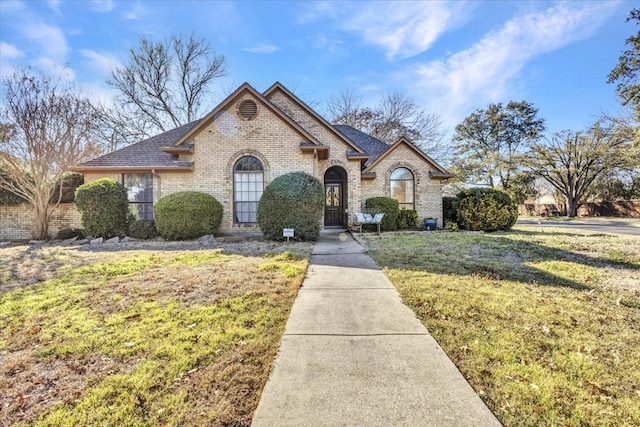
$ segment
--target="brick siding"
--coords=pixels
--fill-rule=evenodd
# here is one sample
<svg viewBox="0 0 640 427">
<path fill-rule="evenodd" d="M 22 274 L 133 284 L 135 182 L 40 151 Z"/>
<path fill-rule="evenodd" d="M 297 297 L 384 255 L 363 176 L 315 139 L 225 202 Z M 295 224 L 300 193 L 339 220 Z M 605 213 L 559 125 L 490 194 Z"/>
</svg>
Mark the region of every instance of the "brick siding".
<svg viewBox="0 0 640 427">
<path fill-rule="evenodd" d="M 375 197 L 391 197 L 389 177 L 392 171 L 399 167 L 404 167 L 412 171 L 414 177 L 415 195 L 414 193 L 415 208 L 418 213 L 419 225 L 423 224 L 424 218 L 437 218 L 439 227 L 443 226 L 442 203 L 442 184 L 437 180 L 432 180 L 429 175 L 430 165 L 417 156 L 413 150 L 402 144 L 382 159 L 374 166 L 373 170 L 376 174 L 376 179 L 363 181 L 363 192 L 365 196 L 362 202 L 363 206 L 366 198 Z"/>
<path fill-rule="evenodd" d="M 13 240 L 30 239 L 34 237 L 35 227 L 35 214 L 30 204 L 25 204 L 15 205 L 0 205 L 0 240 Z M 80 214 L 73 203 L 65 203 L 60 205 L 53 211 L 49 225 L 49 233 L 52 237 L 60 230 L 66 228 L 82 228 L 80 218 Z"/>
</svg>

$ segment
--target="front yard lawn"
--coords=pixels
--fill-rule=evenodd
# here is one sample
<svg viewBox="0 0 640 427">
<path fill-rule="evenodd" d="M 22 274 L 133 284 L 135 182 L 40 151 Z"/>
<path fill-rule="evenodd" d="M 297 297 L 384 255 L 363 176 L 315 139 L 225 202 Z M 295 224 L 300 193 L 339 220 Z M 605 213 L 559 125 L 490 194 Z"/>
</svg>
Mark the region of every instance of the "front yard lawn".
<svg viewBox="0 0 640 427">
<path fill-rule="evenodd" d="M 437 233 L 368 235 L 365 240 L 371 254 L 399 290 L 405 303 L 410 306 L 494 413 L 507 426 L 640 426 L 640 238 L 579 231 L 520 226 L 511 232 L 483 234 L 469 233 Z"/>
<path fill-rule="evenodd" d="M 0 249 L 0 425 L 72 426 L 85 425 L 149 426 L 164 425 L 249 425 L 278 346 L 290 309 L 307 267 L 312 244 L 293 243 L 286 246 L 264 242 L 236 242 L 217 249 L 204 249 L 195 242 L 174 250 L 161 244 L 148 249 L 108 250 L 105 244 L 99 248 L 37 247 L 22 246 Z"/>
</svg>

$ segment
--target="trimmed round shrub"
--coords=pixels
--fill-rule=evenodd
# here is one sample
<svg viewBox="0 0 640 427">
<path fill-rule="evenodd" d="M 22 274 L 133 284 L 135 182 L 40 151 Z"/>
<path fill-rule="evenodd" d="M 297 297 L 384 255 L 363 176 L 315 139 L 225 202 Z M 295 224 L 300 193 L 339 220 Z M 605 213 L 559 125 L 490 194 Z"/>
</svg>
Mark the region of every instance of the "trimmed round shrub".
<svg viewBox="0 0 640 427">
<path fill-rule="evenodd" d="M 396 230 L 398 225 L 399 207 L 398 201 L 396 199 L 388 197 L 373 197 L 375 198 L 370 198 L 365 201 L 365 208 L 367 212 L 372 214 L 379 213 L 384 213 L 384 215 L 381 224 L 381 231 L 392 231 Z"/>
<path fill-rule="evenodd" d="M 398 229 L 417 229 L 418 225 L 418 215 L 417 211 L 408 209 L 400 209 L 398 216 L 398 226 L 397 224 Z"/>
<path fill-rule="evenodd" d="M 306 241 L 315 241 L 319 236 L 324 207 L 324 186 L 316 177 L 300 172 L 293 172 L 275 178 L 265 189 L 259 203 L 257 215 L 258 225 L 266 238 L 274 240 L 283 240 L 283 228 L 292 228 L 296 231 L 294 239 Z"/>
<path fill-rule="evenodd" d="M 158 236 L 159 234 L 154 221 L 150 220 L 136 220 L 129 223 L 129 236 L 138 239 L 142 239 L 147 240 Z"/>
<path fill-rule="evenodd" d="M 127 235 L 128 229 L 128 201 L 126 188 L 121 184 L 110 178 L 102 178 L 82 185 L 77 188 L 75 194 L 75 204 L 81 215 L 81 222 L 87 234 L 96 237 L 108 238 Z"/>
<path fill-rule="evenodd" d="M 167 240 L 185 240 L 197 238 L 201 236 L 215 233 L 221 224 L 223 211 L 223 205 L 209 194 L 195 191 L 185 191 L 168 195 L 160 199 L 154 206 L 155 225 L 161 236 Z"/>
<path fill-rule="evenodd" d="M 511 198 L 509 194 L 503 191 L 489 188 L 475 188 L 466 190 L 457 194 L 458 203 L 457 222 L 460 227 L 467 230 L 476 231 L 509 231 L 518 218 L 517 207 Z"/>
</svg>

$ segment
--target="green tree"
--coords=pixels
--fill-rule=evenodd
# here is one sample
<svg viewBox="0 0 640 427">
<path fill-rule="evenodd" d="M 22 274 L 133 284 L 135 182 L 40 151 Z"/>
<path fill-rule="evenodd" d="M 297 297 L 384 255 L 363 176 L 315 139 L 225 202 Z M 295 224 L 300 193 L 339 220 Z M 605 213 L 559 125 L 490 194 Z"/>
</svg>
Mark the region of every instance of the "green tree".
<svg viewBox="0 0 640 427">
<path fill-rule="evenodd" d="M 536 198 L 538 194 L 535 184 L 536 176 L 528 172 L 524 171 L 525 172 L 519 172 L 512 176 L 509 190 L 508 192 L 516 205 L 524 204 L 527 199 Z"/>
<path fill-rule="evenodd" d="M 637 116 L 640 120 L 640 31 L 626 39 L 626 44 L 628 48 L 622 52 L 618 63 L 608 76 L 608 83 L 617 83 L 617 92 L 622 100 L 623 105 L 631 104 L 635 107 Z M 635 21 L 636 25 L 640 24 L 640 9 L 632 9 L 626 21 Z"/>
<path fill-rule="evenodd" d="M 531 103 L 524 101 L 510 101 L 506 106 L 501 103 L 491 104 L 485 109 L 479 109 L 464 119 L 462 123 L 456 126 L 453 139 L 456 158 L 451 171 L 458 174 L 461 180 L 487 185 L 493 188 L 500 187 L 505 190 L 510 190 L 512 176 L 519 171 L 519 164 L 518 159 L 525 145 L 539 140 L 545 128 L 544 120 L 537 116 L 538 111 Z"/>
<path fill-rule="evenodd" d="M 544 142 L 533 141 L 529 145 L 529 151 L 521 159 L 523 164 L 530 169 L 532 173 L 544 179 L 558 191 L 565 199 L 567 207 L 567 216 L 572 217 L 576 216 L 578 204 L 582 201 L 597 178 L 603 174 L 628 165 L 631 159 L 637 159 L 640 154 L 637 147 L 633 147 L 631 135 L 627 130 L 610 122 L 599 121 L 585 131 L 575 132 L 568 130 L 556 133 L 548 140 Z"/>
<path fill-rule="evenodd" d="M 0 188 L 5 190 L 25 200 L 34 207 L 35 215 L 35 227 L 34 238 L 47 239 L 50 216 L 62 198 L 64 192 L 62 183 L 70 167 L 87 160 L 100 153 L 100 146 L 94 142 L 95 121 L 95 111 L 88 99 L 84 97 L 72 86 L 59 79 L 30 68 L 20 68 L 2 82 L 2 107 L 0 111 L 0 123 L 4 124 L 1 129 L 0 141 Z"/>
</svg>

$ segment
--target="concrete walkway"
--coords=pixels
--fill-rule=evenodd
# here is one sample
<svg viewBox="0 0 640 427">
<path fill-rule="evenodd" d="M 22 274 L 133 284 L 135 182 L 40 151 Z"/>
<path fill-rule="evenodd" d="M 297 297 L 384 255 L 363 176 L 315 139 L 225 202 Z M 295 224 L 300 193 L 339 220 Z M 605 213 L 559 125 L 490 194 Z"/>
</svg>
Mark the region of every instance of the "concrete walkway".
<svg viewBox="0 0 640 427">
<path fill-rule="evenodd" d="M 370 257 L 362 253 L 363 249 L 351 236 L 340 231 L 324 231 L 314 248 L 309 270 L 293 306 L 280 347 L 252 423 L 253 427 L 270 426 L 500 426 L 498 422 L 411 310 L 402 303 L 397 291 Z"/>
</svg>

